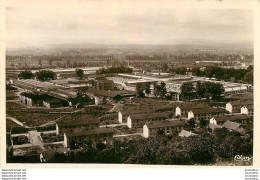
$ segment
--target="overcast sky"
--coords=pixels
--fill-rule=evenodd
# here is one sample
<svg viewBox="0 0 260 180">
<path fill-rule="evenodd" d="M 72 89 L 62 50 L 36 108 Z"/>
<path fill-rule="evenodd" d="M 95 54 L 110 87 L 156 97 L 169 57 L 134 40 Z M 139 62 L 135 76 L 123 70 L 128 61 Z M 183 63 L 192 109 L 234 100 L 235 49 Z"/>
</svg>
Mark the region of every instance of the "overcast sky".
<svg viewBox="0 0 260 180">
<path fill-rule="evenodd" d="M 122 43 L 126 44 L 130 43 L 139 44 L 173 44 L 185 42 L 187 43 L 198 40 L 224 42 L 253 42 L 253 15 L 252 11 L 244 10 L 233 10 L 173 9 L 116 8 L 112 9 L 105 6 L 101 7 L 97 7 L 80 8 L 82 7 L 72 8 L 44 8 L 33 10 L 33 8 L 7 8 L 6 13 L 6 44 L 7 48 L 12 48 L 32 46 L 41 46 L 49 44 L 70 43 Z"/>
</svg>

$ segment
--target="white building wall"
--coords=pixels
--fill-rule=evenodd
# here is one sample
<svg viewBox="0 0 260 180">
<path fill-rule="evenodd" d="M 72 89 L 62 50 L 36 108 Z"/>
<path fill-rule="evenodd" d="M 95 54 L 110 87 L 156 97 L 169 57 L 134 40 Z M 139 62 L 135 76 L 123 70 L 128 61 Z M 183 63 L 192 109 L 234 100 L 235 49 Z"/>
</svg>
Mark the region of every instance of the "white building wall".
<svg viewBox="0 0 260 180">
<path fill-rule="evenodd" d="M 150 133 L 149 130 L 149 129 L 146 124 L 143 126 L 143 137 L 148 138 L 150 134 L 148 133 Z"/>
<path fill-rule="evenodd" d="M 127 121 L 127 126 L 128 128 L 132 128 L 132 121 L 130 116 L 128 116 Z"/>
<path fill-rule="evenodd" d="M 118 115 L 118 119 L 119 123 L 123 123 L 123 116 L 121 112 L 119 110 Z"/>
<path fill-rule="evenodd" d="M 32 106 L 32 99 L 30 98 L 28 98 L 28 102 L 27 100 L 28 105 Z"/>
<path fill-rule="evenodd" d="M 226 106 L 226 110 L 231 113 L 232 113 L 232 107 L 231 103 L 227 103 Z"/>
<path fill-rule="evenodd" d="M 191 111 L 189 111 L 188 114 L 188 119 L 194 118 L 194 113 Z"/>
<path fill-rule="evenodd" d="M 210 124 L 216 124 L 217 126 L 217 122 L 214 117 L 210 119 Z"/>
<path fill-rule="evenodd" d="M 175 114 L 175 116 L 181 116 L 181 111 L 180 107 L 176 107 Z"/>
<path fill-rule="evenodd" d="M 99 100 L 97 96 L 95 96 L 95 105 L 98 105 L 99 104 Z"/>
<path fill-rule="evenodd" d="M 56 124 L 56 135 L 60 134 L 59 133 L 59 128 L 57 122 Z"/>
<path fill-rule="evenodd" d="M 68 140 L 65 133 L 64 134 L 64 146 L 65 148 L 68 147 Z"/>
<path fill-rule="evenodd" d="M 248 115 L 249 114 L 248 110 L 244 105 L 241 109 L 241 114 L 245 114 Z"/>
</svg>

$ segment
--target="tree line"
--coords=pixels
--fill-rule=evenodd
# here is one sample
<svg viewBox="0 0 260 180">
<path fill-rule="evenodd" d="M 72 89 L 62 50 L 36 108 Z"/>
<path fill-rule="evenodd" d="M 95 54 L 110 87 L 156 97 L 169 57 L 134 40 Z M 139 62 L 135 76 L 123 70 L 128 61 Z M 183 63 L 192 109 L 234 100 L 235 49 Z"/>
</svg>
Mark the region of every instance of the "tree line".
<svg viewBox="0 0 260 180">
<path fill-rule="evenodd" d="M 202 82 L 198 81 L 196 84 L 196 86 L 191 82 L 187 82 L 182 84 L 181 89 L 181 95 L 184 100 L 186 99 L 190 100 L 192 96 L 193 97 L 197 97 L 201 98 L 214 99 L 214 100 L 218 99 L 222 96 L 225 91 L 223 85 L 219 83 L 206 82 Z"/>
<path fill-rule="evenodd" d="M 174 165 L 190 165 L 199 164 L 204 165 L 227 161 L 231 163 L 236 155 L 240 155 L 252 157 L 253 153 L 253 142 L 251 137 L 242 137 L 238 134 L 234 132 L 230 132 L 225 129 L 218 129 L 212 134 L 204 132 L 196 136 L 191 136 L 187 138 L 181 138 L 176 135 L 172 136 L 161 135 L 158 131 L 158 135 L 145 139 L 143 138 L 120 141 L 115 139 L 113 146 L 110 146 L 100 143 L 93 147 L 91 142 L 86 143 L 82 151 L 72 151 L 67 154 L 56 153 L 53 159 L 50 160 L 49 163 L 107 163 L 130 164 L 151 164 Z"/>
<path fill-rule="evenodd" d="M 52 80 L 56 78 L 56 74 L 52 71 L 48 70 L 42 70 L 38 72 L 34 75 L 33 74 L 31 71 L 27 70 L 23 71 L 21 71 L 18 75 L 19 78 L 26 79 L 31 79 L 35 76 L 37 79 L 41 81 Z M 84 71 L 81 69 L 76 69 L 75 72 L 75 77 L 80 78 L 78 79 L 82 79 L 84 76 Z"/>
<path fill-rule="evenodd" d="M 186 72 L 190 72 L 193 74 L 191 75 L 202 77 L 215 78 L 218 80 L 231 81 L 245 83 L 243 82 L 252 84 L 253 82 L 253 66 L 250 66 L 246 69 L 240 69 L 228 68 L 224 68 L 213 66 L 208 66 L 203 70 L 199 68 L 194 68 L 190 69 L 184 68 L 175 68 L 170 70 L 170 72 L 175 72 L 175 73 L 184 75 L 188 73 Z"/>
<path fill-rule="evenodd" d="M 145 83 L 137 83 L 136 86 L 136 90 L 138 97 L 145 97 L 145 95 L 149 96 L 152 92 L 151 90 L 151 86 L 153 86 L 153 95 L 156 97 L 160 97 L 165 98 L 167 91 L 166 87 L 166 83 L 164 82 L 162 82 L 158 84 L 156 82 L 150 83 L 152 82 L 147 82 Z"/>
</svg>

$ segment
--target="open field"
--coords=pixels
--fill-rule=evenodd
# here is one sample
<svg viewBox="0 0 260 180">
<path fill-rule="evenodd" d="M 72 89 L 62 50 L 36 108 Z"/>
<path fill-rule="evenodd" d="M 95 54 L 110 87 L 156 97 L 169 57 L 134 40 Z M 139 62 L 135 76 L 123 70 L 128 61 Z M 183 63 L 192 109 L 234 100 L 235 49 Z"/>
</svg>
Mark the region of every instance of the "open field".
<svg viewBox="0 0 260 180">
<path fill-rule="evenodd" d="M 6 104 L 7 108 L 7 112 L 6 113 L 10 116 L 17 119 L 17 120 L 21 122 L 25 122 L 26 125 L 31 126 L 38 126 L 47 122 L 52 121 L 62 116 L 62 114 L 50 114 L 46 112 L 41 112 L 43 113 L 38 112 L 36 113 L 24 112 L 21 110 L 25 110 L 24 106 L 21 105 L 13 102 L 7 102 Z"/>
</svg>

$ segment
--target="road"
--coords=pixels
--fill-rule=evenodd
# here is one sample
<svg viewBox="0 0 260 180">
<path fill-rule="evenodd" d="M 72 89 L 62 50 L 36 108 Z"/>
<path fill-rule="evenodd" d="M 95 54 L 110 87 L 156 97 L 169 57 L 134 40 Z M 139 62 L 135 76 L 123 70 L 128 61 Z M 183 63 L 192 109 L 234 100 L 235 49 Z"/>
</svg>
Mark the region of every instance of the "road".
<svg viewBox="0 0 260 180">
<path fill-rule="evenodd" d="M 31 143 L 32 144 L 30 144 L 14 145 L 13 148 L 15 149 L 22 148 L 26 147 L 39 146 L 44 150 L 44 148 L 45 150 L 44 145 L 57 144 L 63 144 L 64 142 L 65 141 L 56 142 L 46 143 L 42 142 L 40 138 L 40 133 L 42 132 L 33 131 L 29 131 L 28 133 L 28 137 Z"/>
<path fill-rule="evenodd" d="M 32 144 L 23 144 L 21 145 L 13 145 L 13 149 L 16 149 L 28 147 L 32 147 Z"/>
<path fill-rule="evenodd" d="M 122 137 L 135 136 L 139 135 L 142 136 L 142 133 L 136 133 L 132 134 L 128 134 L 120 135 L 116 135 L 112 136 L 115 138 L 118 137 Z"/>
<path fill-rule="evenodd" d="M 110 112 L 117 112 L 122 108 L 122 104 L 119 102 L 120 103 L 113 104 L 113 106 L 111 110 L 108 111 Z"/>
<path fill-rule="evenodd" d="M 43 149 L 46 149 L 44 147 L 44 143 L 41 141 L 40 136 L 40 132 L 34 131 L 29 131 L 29 138 L 31 143 L 35 146 L 39 146 Z"/>
<path fill-rule="evenodd" d="M 122 126 L 126 126 L 128 124 L 126 123 L 122 123 L 120 124 L 116 124 L 104 125 L 99 126 L 101 127 L 113 127 Z"/>
</svg>

